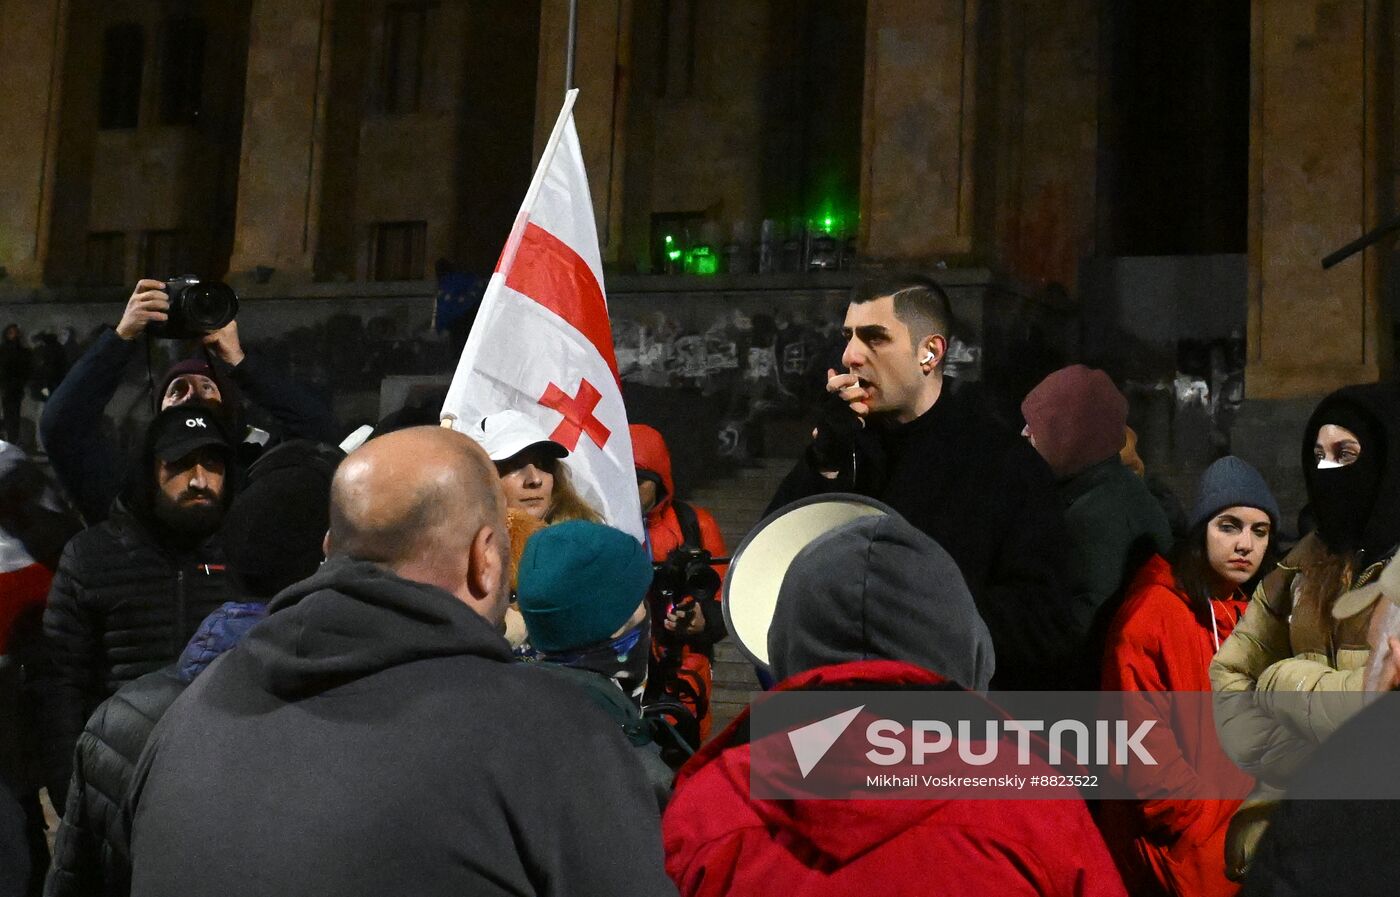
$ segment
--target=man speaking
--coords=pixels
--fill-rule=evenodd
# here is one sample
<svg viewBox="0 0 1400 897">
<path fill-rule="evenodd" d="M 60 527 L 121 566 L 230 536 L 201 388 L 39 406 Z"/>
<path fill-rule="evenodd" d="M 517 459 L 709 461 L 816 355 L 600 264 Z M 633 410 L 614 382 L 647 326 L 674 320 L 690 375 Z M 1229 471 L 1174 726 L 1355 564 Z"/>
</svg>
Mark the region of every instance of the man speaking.
<svg viewBox="0 0 1400 897">
<path fill-rule="evenodd" d="M 802 497 L 825 492 L 856 492 L 885 502 L 945 548 L 959 566 L 993 638 L 998 664 L 992 686 L 1002 690 L 1063 688 L 1068 678 L 1070 640 L 1061 635 L 1070 599 L 1064 572 L 1063 518 L 1051 472 L 1030 445 L 968 400 L 945 388 L 944 369 L 953 319 L 948 296 L 935 281 L 915 275 L 869 282 L 857 288 L 848 307 L 843 328 L 845 373 L 828 371 L 827 389 L 831 396 L 809 446 L 770 504 L 770 512 Z"/>
</svg>

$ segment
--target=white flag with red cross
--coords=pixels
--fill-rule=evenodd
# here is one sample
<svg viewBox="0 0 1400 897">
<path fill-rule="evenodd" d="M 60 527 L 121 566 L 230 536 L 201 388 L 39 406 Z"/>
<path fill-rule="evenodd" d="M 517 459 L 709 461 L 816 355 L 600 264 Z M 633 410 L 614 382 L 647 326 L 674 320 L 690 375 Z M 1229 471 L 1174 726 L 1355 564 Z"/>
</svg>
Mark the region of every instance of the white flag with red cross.
<svg viewBox="0 0 1400 897">
<path fill-rule="evenodd" d="M 623 404 L 605 295 L 594 214 L 572 111 L 578 92 L 570 90 L 504 249 L 488 285 L 444 403 L 442 417 L 463 433 L 486 416 L 509 408 L 527 414 L 571 452 L 565 462 L 577 492 L 613 526 L 644 539 L 626 411 Z"/>
</svg>

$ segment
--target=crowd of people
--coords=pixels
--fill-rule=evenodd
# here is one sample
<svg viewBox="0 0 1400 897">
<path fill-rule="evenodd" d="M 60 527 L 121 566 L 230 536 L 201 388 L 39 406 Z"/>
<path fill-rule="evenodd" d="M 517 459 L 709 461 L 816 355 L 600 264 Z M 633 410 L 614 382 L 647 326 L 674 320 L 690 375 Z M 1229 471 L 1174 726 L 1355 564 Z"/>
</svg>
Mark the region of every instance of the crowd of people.
<svg viewBox="0 0 1400 897">
<path fill-rule="evenodd" d="M 954 322 L 946 293 L 932 279 L 873 279 L 854 292 L 843 323 L 846 348 L 807 448 L 772 500 L 771 513 L 816 496 L 858 493 L 889 511 L 832 528 L 796 555 L 781 581 L 762 674 L 776 691 L 887 690 L 1057 690 L 1258 695 L 1214 716 L 1184 709 L 1153 745 L 1176 792 L 1143 800 L 766 800 L 752 797 L 749 712 L 717 732 L 711 708 L 714 648 L 725 636 L 726 545 L 711 514 L 681 500 L 664 435 L 640 423 L 630 430 L 645 543 L 607 524 L 571 481 L 569 450 L 518 410 L 498 409 L 462 432 L 395 414 L 350 443 L 329 408 L 243 351 L 235 323 L 204 337 L 201 355 L 174 365 L 153 390 L 154 415 L 133 458 L 122 458 L 98 424 L 149 323 L 165 319 L 163 283 L 142 279 L 115 328 L 101 336 L 48 393 L 38 428 L 57 484 L 10 439 L 0 443 L 0 715 L 0 825 L 0 895 L 503 894 L 890 894 L 1195 895 L 1372 892 L 1387 859 L 1348 831 L 1389 826 L 1390 805 L 1287 800 L 1335 771 L 1342 745 L 1370 744 L 1377 763 L 1396 723 L 1373 706 L 1351 717 L 1268 696 L 1393 690 L 1400 682 L 1400 567 L 1389 563 L 1400 541 L 1400 392 L 1390 385 L 1347 387 L 1321 402 L 1301 438 L 1308 505 L 1295 540 L 1262 474 L 1236 456 L 1211 464 L 1187 507 L 1146 480 L 1123 396 L 1106 373 L 1077 364 L 1051 374 L 1024 398 L 1019 436 L 943 377 Z M 1180 798 L 1217 761 L 1217 742 L 1245 800 Z M 245 401 L 271 413 L 276 433 L 246 426 Z M 62 819 L 46 833 L 41 790 Z"/>
<path fill-rule="evenodd" d="M 34 334 L 27 340 L 19 325 L 10 322 L 0 334 L 0 438 L 13 445 L 22 445 L 27 437 L 22 413 L 26 395 L 36 404 L 42 406 L 57 387 L 76 358 L 78 348 L 76 334 L 72 327 L 62 328 L 59 332 L 41 331 Z"/>
</svg>

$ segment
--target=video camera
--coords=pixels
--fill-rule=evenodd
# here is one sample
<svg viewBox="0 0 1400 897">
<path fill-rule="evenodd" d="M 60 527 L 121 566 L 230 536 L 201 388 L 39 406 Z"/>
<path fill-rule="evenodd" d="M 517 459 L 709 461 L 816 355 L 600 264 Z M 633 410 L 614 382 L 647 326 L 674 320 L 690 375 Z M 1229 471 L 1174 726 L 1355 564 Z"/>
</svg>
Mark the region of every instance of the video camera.
<svg viewBox="0 0 1400 897">
<path fill-rule="evenodd" d="M 146 329 L 151 336 L 172 340 L 195 339 L 218 330 L 235 319 L 239 307 L 238 298 L 231 287 L 219 281 L 202 281 L 196 276 L 178 276 L 167 279 L 164 291 L 169 297 L 168 320 L 151 322 Z"/>
</svg>

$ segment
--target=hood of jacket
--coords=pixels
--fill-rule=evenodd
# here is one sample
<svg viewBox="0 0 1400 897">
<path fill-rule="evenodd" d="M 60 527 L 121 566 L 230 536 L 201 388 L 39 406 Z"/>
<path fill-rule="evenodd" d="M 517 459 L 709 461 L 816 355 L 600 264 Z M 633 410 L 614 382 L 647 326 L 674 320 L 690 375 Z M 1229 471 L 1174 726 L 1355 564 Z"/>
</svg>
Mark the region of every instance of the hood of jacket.
<svg viewBox="0 0 1400 897">
<path fill-rule="evenodd" d="M 633 424 L 629 428 L 632 441 L 635 467 L 640 472 L 654 475 L 660 482 L 656 504 L 647 515 L 648 523 L 664 514 L 671 504 L 675 493 L 669 449 L 659 431 L 647 425 Z"/>
<path fill-rule="evenodd" d="M 1022 412 L 1036 449 L 1043 456 L 1057 478 L 1066 479 L 1099 462 L 1118 457 L 1126 441 L 1127 401 L 1105 372 L 1079 364 L 1052 373 L 1029 393 L 1022 404 Z"/>
<path fill-rule="evenodd" d="M 1344 387 L 1321 401 L 1310 418 L 1303 435 L 1300 457 L 1311 507 L 1318 520 L 1318 532 L 1332 549 L 1363 548 L 1376 559 L 1400 542 L 1400 387 L 1387 383 Z M 1357 431 L 1362 443 L 1361 454 L 1354 464 L 1335 470 L 1318 470 L 1313 450 L 1319 428 L 1332 423 Z M 1330 521 L 1336 529 L 1347 528 L 1349 533 L 1328 532 Z M 1327 494 L 1345 489 L 1345 496 Z"/>
<path fill-rule="evenodd" d="M 250 632 L 240 648 L 254 665 L 265 690 L 288 701 L 357 681 L 388 669 L 422 659 L 469 655 L 510 664 L 514 658 L 504 637 L 485 620 L 452 595 L 436 587 L 404 579 L 373 563 L 338 557 L 327 562 L 315 575 L 283 591 L 268 605 L 269 617 Z"/>
<path fill-rule="evenodd" d="M 916 664 L 973 690 L 986 690 L 995 669 L 995 656 L 991 636 L 954 561 L 935 541 L 892 511 L 885 515 L 860 518 L 821 535 L 797 554 L 784 576 L 768 636 L 769 661 L 778 677 L 789 677 L 807 670 L 849 661 L 884 659 Z"/>
<path fill-rule="evenodd" d="M 950 801 L 942 800 L 802 800 L 758 801 L 749 799 L 751 756 L 748 747 L 750 709 L 745 709 L 724 731 L 703 746 L 677 773 L 674 789 L 677 793 L 692 779 L 712 766 L 740 801 L 752 807 L 763 818 L 766 828 L 785 844 L 811 847 L 842 866 L 877 848 L 936 813 Z M 893 687 L 915 690 L 957 687 L 939 674 L 899 661 L 871 660 L 822 667 L 794 675 L 775 686 L 775 691 L 887 689 Z"/>
<path fill-rule="evenodd" d="M 112 505 L 112 515 L 125 514 L 135 520 L 141 528 L 165 541 L 173 534 L 163 525 L 155 515 L 154 503 L 157 486 L 155 467 L 154 444 L 155 435 L 151 427 L 147 426 L 139 451 L 127 465 L 122 487 Z M 241 487 L 243 472 L 236 443 L 230 442 L 230 449 L 225 453 L 226 464 L 223 499 L 226 512 Z"/>
<path fill-rule="evenodd" d="M 1154 554 L 1146 560 L 1131 579 L 1124 595 L 1130 596 L 1152 587 L 1159 587 L 1172 593 L 1184 607 L 1191 609 L 1189 597 L 1179 588 L 1170 562 L 1160 554 Z"/>
<path fill-rule="evenodd" d="M 202 621 L 195 634 L 185 648 L 177 662 L 176 675 L 184 684 L 190 683 L 218 657 L 240 643 L 252 628 L 267 615 L 267 606 L 263 603 L 226 602 Z"/>
</svg>

